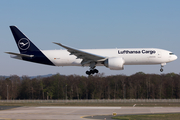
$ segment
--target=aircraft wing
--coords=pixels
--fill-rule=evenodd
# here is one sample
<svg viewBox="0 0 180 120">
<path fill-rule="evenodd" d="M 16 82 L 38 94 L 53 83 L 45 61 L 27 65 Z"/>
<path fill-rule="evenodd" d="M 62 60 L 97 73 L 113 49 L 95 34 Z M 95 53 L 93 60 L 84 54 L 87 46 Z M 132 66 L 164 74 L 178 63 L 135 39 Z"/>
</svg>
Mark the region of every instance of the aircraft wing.
<svg viewBox="0 0 180 120">
<path fill-rule="evenodd" d="M 97 55 L 83 51 L 73 48 L 63 45 L 60 43 L 53 42 L 53 43 L 58 45 L 66 49 L 67 49 L 68 52 L 70 52 L 70 55 L 74 55 L 78 58 L 76 59 L 83 59 L 81 63 L 83 65 L 87 64 L 91 62 L 98 62 L 103 61 L 107 58 L 106 57 Z"/>
</svg>

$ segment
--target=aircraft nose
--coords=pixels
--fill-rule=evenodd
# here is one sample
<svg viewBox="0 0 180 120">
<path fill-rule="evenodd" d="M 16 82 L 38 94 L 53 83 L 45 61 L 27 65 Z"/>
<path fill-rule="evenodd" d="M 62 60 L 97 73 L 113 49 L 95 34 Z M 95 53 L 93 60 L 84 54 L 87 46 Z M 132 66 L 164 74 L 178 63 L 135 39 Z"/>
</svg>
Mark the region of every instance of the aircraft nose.
<svg viewBox="0 0 180 120">
<path fill-rule="evenodd" d="M 169 60 L 172 61 L 176 60 L 178 57 L 175 55 L 171 55 Z"/>
<path fill-rule="evenodd" d="M 175 60 L 178 58 L 175 54 L 174 59 Z"/>
</svg>

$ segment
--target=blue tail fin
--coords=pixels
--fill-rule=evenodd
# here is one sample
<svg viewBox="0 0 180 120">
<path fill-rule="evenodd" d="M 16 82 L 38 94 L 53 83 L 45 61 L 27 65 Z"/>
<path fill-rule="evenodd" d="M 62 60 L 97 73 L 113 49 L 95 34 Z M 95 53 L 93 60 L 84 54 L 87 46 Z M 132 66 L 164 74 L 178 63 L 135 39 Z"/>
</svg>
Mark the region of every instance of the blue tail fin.
<svg viewBox="0 0 180 120">
<path fill-rule="evenodd" d="M 39 51 L 39 50 L 26 36 L 15 26 L 10 26 L 10 28 L 11 30 L 17 45 L 19 49 L 20 53 L 24 54 L 28 54 L 30 52 L 35 51 Z"/>
<path fill-rule="evenodd" d="M 15 54 L 21 56 L 23 60 L 24 60 L 32 62 L 44 64 L 49 65 L 54 65 L 39 49 L 21 32 L 16 26 L 10 26 L 10 28 L 11 30 L 17 45 L 21 54 L 14 53 L 8 52 L 6 53 L 11 54 Z"/>
</svg>

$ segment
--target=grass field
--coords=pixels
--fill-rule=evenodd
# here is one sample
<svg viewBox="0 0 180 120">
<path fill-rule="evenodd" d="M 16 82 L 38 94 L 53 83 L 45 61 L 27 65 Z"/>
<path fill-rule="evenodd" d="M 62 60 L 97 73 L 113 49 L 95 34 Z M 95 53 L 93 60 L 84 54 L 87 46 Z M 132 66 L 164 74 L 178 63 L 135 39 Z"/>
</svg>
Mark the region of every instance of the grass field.
<svg viewBox="0 0 180 120">
<path fill-rule="evenodd" d="M 180 99 L 114 99 L 116 100 L 110 99 L 92 99 L 88 100 L 0 100 L 0 106 L 115 106 L 119 107 L 126 106 L 131 107 L 135 105 L 135 107 L 180 107 Z"/>
<path fill-rule="evenodd" d="M 113 117 L 113 119 L 126 120 L 180 120 L 180 113 L 177 113 L 173 114 L 158 114 L 144 115 L 134 115 L 120 116 Z"/>
<path fill-rule="evenodd" d="M 142 103 L 136 102 L 121 102 L 115 101 L 117 102 L 98 101 L 76 101 L 70 100 L 72 101 L 55 101 L 51 100 L 47 101 L 35 100 L 34 101 L 32 100 L 28 101 L 30 100 L 24 100 L 16 101 L 10 100 L 12 101 L 0 101 L 0 106 L 118 106 L 116 107 L 120 106 L 120 107 L 124 106 L 133 107 L 131 106 L 135 105 L 135 107 L 180 107 L 180 102 L 140 102 Z"/>
</svg>

